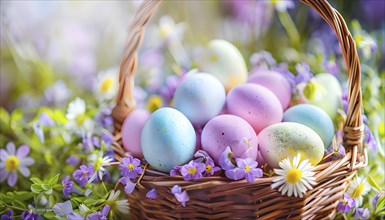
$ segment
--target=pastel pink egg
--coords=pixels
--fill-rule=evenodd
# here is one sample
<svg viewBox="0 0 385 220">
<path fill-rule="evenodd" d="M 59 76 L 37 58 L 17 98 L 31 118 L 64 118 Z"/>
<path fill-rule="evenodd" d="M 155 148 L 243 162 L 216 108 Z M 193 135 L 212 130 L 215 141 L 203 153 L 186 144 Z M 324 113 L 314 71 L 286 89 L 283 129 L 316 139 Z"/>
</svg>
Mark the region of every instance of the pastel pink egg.
<svg viewBox="0 0 385 220">
<path fill-rule="evenodd" d="M 122 137 L 122 141 L 124 149 L 130 153 L 135 157 L 139 158 L 143 158 L 143 155 L 141 147 L 141 136 L 142 130 L 147 120 L 150 116 L 150 112 L 146 110 L 141 109 L 137 109 L 133 111 L 132 111 L 123 123 L 121 131 Z"/>
<path fill-rule="evenodd" d="M 286 78 L 279 73 L 274 71 L 264 70 L 260 71 L 258 71 L 250 75 L 248 79 L 248 82 L 253 83 L 264 86 L 274 93 L 278 98 L 282 106 L 283 110 L 287 109 L 289 107 L 291 100 L 292 89 L 290 84 Z"/>
<path fill-rule="evenodd" d="M 230 146 L 235 158 L 251 158 L 255 160 L 257 159 L 258 147 L 258 141 L 257 136 L 253 129 L 246 121 L 239 117 L 232 115 L 219 115 L 208 122 L 203 129 L 201 138 L 202 148 L 205 151 L 212 157 L 215 162 L 218 162 L 218 159 L 228 146 Z"/>
<path fill-rule="evenodd" d="M 270 125 L 278 123 L 282 121 L 283 114 L 283 110 L 280 102 L 276 96 L 267 88 L 256 84 L 251 83 L 248 83 L 237 86 L 230 91 L 227 97 L 227 109 L 230 114 L 238 116 L 242 118 L 248 122 L 252 126 L 254 130 L 257 134 L 262 130 Z"/>
</svg>

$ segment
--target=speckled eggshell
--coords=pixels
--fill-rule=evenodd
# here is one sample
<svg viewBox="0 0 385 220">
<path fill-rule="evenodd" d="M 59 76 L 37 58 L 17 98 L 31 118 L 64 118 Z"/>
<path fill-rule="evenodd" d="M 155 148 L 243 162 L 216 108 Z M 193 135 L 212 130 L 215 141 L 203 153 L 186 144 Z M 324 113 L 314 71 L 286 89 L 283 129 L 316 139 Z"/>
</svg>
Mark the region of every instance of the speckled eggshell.
<svg viewBox="0 0 385 220">
<path fill-rule="evenodd" d="M 329 147 L 332 141 L 334 134 L 334 126 L 332 121 L 326 112 L 320 108 L 314 105 L 308 104 L 301 104 L 292 107 L 288 109 L 284 112 L 283 119 L 284 122 L 294 122 L 302 124 L 307 126 L 315 131 L 321 138 L 323 140 L 324 146 Z"/>
<path fill-rule="evenodd" d="M 238 49 L 233 45 L 229 42 L 224 40 L 217 39 L 211 41 L 205 49 L 202 55 L 198 61 L 198 65 L 199 69 L 203 71 L 211 74 L 218 78 L 221 83 L 225 86 L 226 91 L 228 91 L 235 86 L 242 83 L 246 82 L 248 73 L 246 63 L 242 55 Z"/>
<path fill-rule="evenodd" d="M 290 84 L 284 76 L 283 76 L 279 73 L 274 71 L 264 70 L 263 71 L 259 71 L 249 75 L 248 82 L 253 83 L 257 83 L 255 84 L 261 85 L 267 88 L 275 94 L 279 100 L 282 106 L 283 110 L 287 109 L 291 101 L 291 99 L 292 89 Z"/>
<path fill-rule="evenodd" d="M 227 99 L 227 109 L 230 114 L 236 115 L 242 118 L 248 122 L 253 128 L 257 134 L 263 129 L 268 126 L 277 123 L 281 122 L 283 114 L 283 110 L 281 104 L 276 96 L 268 89 L 262 86 L 251 83 L 239 85 L 231 90 L 228 94 Z"/>
<path fill-rule="evenodd" d="M 227 146 L 230 146 L 236 158 L 251 158 L 255 160 L 257 158 L 258 148 L 258 141 L 257 136 L 252 128 L 246 121 L 239 117 L 232 115 L 220 115 L 210 120 L 205 126 L 202 132 L 201 143 L 202 141 L 202 149 L 204 150 L 213 158 L 215 162 L 218 162 L 219 156 L 223 153 Z"/>
<path fill-rule="evenodd" d="M 125 150 L 135 157 L 139 158 L 143 158 L 143 155 L 141 147 L 141 136 L 142 130 L 146 122 L 150 116 L 150 112 L 146 110 L 142 109 L 134 109 L 136 110 L 132 111 L 124 121 L 122 125 L 121 131 L 122 139 L 122 143 Z"/>
<path fill-rule="evenodd" d="M 279 168 L 279 162 L 284 159 L 289 157 L 292 158 L 301 152 L 302 159 L 307 158 L 313 165 L 317 165 L 322 160 L 324 153 L 324 145 L 319 135 L 312 129 L 302 124 L 291 122 L 282 122 L 284 123 L 275 124 L 268 127 L 261 131 L 258 136 L 259 144 L 259 148 L 262 156 L 269 165 L 274 168 Z"/>
<path fill-rule="evenodd" d="M 196 144 L 196 136 L 194 128 L 188 119 L 180 112 L 175 109 L 166 107 L 156 110 L 147 121 L 143 129 L 141 137 L 142 145 L 142 149 L 144 157 L 149 164 L 156 169 L 162 172 L 168 172 L 175 166 L 184 164 L 188 162 L 192 159 L 195 152 Z"/>
<path fill-rule="evenodd" d="M 175 108 L 181 112 L 195 125 L 203 125 L 212 118 L 219 114 L 223 108 L 225 104 L 226 100 L 226 95 L 225 90 L 223 86 L 220 81 L 213 76 L 206 73 L 196 73 L 188 76 L 186 78 L 177 89 L 175 93 L 174 100 L 174 104 Z"/>
<path fill-rule="evenodd" d="M 315 82 L 320 84 L 321 86 L 314 96 L 310 101 L 310 103 L 315 105 L 323 109 L 330 117 L 333 121 L 337 115 L 337 109 L 341 106 L 342 89 L 341 85 L 336 77 L 331 74 L 327 73 L 317 74 L 314 78 Z"/>
</svg>

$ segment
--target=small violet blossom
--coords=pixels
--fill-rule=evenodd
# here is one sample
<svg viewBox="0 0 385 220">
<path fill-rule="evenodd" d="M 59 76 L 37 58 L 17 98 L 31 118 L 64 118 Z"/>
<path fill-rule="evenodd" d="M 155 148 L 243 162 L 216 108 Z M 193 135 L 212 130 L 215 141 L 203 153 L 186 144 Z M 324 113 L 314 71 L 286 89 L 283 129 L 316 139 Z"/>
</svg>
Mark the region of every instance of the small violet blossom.
<svg viewBox="0 0 385 220">
<path fill-rule="evenodd" d="M 210 158 L 211 157 L 207 154 L 208 153 L 202 150 L 198 150 L 194 155 L 195 158 L 198 158 L 194 160 L 195 162 L 199 163 L 203 162 L 206 158 Z"/>
<path fill-rule="evenodd" d="M 62 182 L 63 190 L 62 188 L 63 193 L 66 198 L 69 198 L 69 193 L 72 191 L 74 183 L 73 181 L 70 181 L 70 176 L 67 175 L 63 180 Z"/>
<path fill-rule="evenodd" d="M 149 191 L 146 195 L 147 198 L 152 199 L 156 199 L 158 194 L 157 190 L 155 189 L 153 189 Z"/>
<path fill-rule="evenodd" d="M 377 204 L 379 199 L 383 196 L 385 196 L 385 191 L 381 191 L 383 192 L 379 192 L 374 198 L 373 197 L 372 204 L 375 210 L 377 208 Z"/>
<path fill-rule="evenodd" d="M 222 154 L 219 159 L 218 163 L 221 168 L 226 171 L 229 170 L 234 169 L 235 167 L 231 160 L 232 158 L 232 152 L 230 147 L 228 146 Z"/>
<path fill-rule="evenodd" d="M 110 210 L 110 208 L 107 204 L 106 207 L 105 205 L 101 211 L 96 213 L 92 213 L 87 216 L 87 220 L 107 220 L 107 216 Z"/>
<path fill-rule="evenodd" d="M 365 125 L 364 128 L 365 136 L 365 140 L 364 142 L 367 147 L 371 150 L 373 151 L 377 151 L 377 144 L 374 136 L 369 127 Z"/>
<path fill-rule="evenodd" d="M 263 173 L 261 169 L 257 167 L 258 163 L 254 160 L 250 158 L 243 159 L 241 158 L 237 158 L 236 161 L 238 167 L 234 168 L 235 169 L 227 170 L 225 173 L 228 178 L 235 180 L 239 180 L 245 178 L 249 183 L 254 182 L 255 178 L 263 177 Z"/>
<path fill-rule="evenodd" d="M 370 212 L 368 208 L 357 208 L 356 210 L 355 208 L 354 214 L 356 219 L 367 220 L 370 216 Z"/>
<path fill-rule="evenodd" d="M 186 202 L 190 200 L 190 199 L 186 191 L 182 191 L 181 187 L 178 185 L 176 185 L 172 187 L 171 191 L 173 195 L 174 195 L 177 200 L 177 201 L 181 202 L 184 207 L 186 206 Z"/>
<path fill-rule="evenodd" d="M 205 166 L 205 170 L 203 174 L 205 177 L 210 176 L 211 176 L 216 172 L 220 171 L 221 170 L 220 167 L 216 166 L 215 165 L 213 159 L 212 160 L 209 156 L 208 158 L 207 156 Z"/>
<path fill-rule="evenodd" d="M 305 83 L 309 82 L 313 77 L 313 74 L 310 72 L 310 68 L 308 64 L 306 63 L 299 63 L 295 66 L 297 73 L 296 77 L 295 75 L 295 80 L 296 84 Z"/>
<path fill-rule="evenodd" d="M 28 211 L 26 211 L 22 212 L 21 217 L 21 219 L 26 220 L 33 220 L 42 219 L 41 216 L 40 216 L 36 213 L 32 212 L 32 210 Z"/>
<path fill-rule="evenodd" d="M 1 215 L 1 220 L 13 220 L 14 219 L 13 215 L 13 211 L 9 209 L 5 214 Z"/>
<path fill-rule="evenodd" d="M 8 142 L 5 149 L 0 149 L 0 181 L 1 183 L 8 179 L 7 182 L 10 187 L 14 187 L 18 179 L 17 170 L 25 177 L 30 177 L 30 171 L 27 166 L 31 166 L 35 162 L 33 158 L 27 157 L 31 149 L 26 145 L 21 145 L 17 150 L 13 142 Z"/>
<path fill-rule="evenodd" d="M 81 159 L 73 155 L 72 155 L 66 159 L 66 163 L 72 166 L 77 166 L 79 164 L 80 160 Z"/>
<path fill-rule="evenodd" d="M 188 181 L 189 180 L 195 180 L 200 179 L 203 177 L 202 173 L 204 172 L 206 167 L 205 166 L 203 163 L 197 163 L 193 161 L 191 161 L 187 164 L 182 166 L 181 170 L 180 171 L 184 179 L 184 180 Z"/>
<path fill-rule="evenodd" d="M 66 216 L 74 212 L 73 211 L 72 205 L 70 200 L 67 201 L 62 203 L 56 203 L 53 207 L 53 211 L 56 215 L 60 217 L 62 216 Z"/>
<path fill-rule="evenodd" d="M 183 166 L 175 166 L 170 172 L 170 176 L 175 176 L 180 175 L 180 171 L 182 167 Z"/>
<path fill-rule="evenodd" d="M 124 189 L 126 193 L 127 194 L 131 194 L 134 190 L 136 185 L 136 181 L 135 183 L 130 180 L 130 177 L 126 176 L 127 177 L 123 177 L 119 179 L 119 182 L 125 186 Z"/>
<path fill-rule="evenodd" d="M 127 157 L 129 158 L 124 158 L 123 157 L 122 162 L 119 166 L 119 169 L 121 173 L 121 176 L 126 177 L 128 177 L 132 179 L 137 177 L 138 175 L 142 174 L 143 170 L 140 166 L 140 160 L 131 156 Z"/>
<path fill-rule="evenodd" d="M 348 193 L 344 193 L 344 197 L 339 203 L 337 206 L 337 210 L 344 214 L 346 214 L 353 208 L 354 208 L 356 203 L 354 199 L 350 197 Z"/>
<path fill-rule="evenodd" d="M 94 168 L 91 166 L 87 167 L 86 165 L 82 165 L 81 164 L 80 169 L 76 170 L 73 174 L 73 178 L 78 182 L 81 187 L 85 187 L 85 184 L 89 181 L 90 177 L 94 174 Z"/>
</svg>

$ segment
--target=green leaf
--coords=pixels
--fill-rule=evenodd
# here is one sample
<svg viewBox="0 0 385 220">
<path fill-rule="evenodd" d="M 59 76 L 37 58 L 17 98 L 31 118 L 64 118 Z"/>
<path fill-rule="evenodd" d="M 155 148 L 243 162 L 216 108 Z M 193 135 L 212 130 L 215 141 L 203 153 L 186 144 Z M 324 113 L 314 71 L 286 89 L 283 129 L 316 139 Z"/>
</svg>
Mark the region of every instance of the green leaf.
<svg viewBox="0 0 385 220">
<path fill-rule="evenodd" d="M 32 184 L 31 187 L 31 191 L 38 194 L 39 193 L 43 192 L 44 190 L 41 186 L 41 185 L 36 184 Z"/>
<path fill-rule="evenodd" d="M 13 200 L 12 202 L 12 206 L 18 207 L 23 209 L 27 209 L 27 208 L 26 204 L 18 200 Z"/>
<path fill-rule="evenodd" d="M 38 178 L 30 178 L 30 182 L 31 181 L 36 184 L 43 184 L 43 181 Z"/>
<path fill-rule="evenodd" d="M 381 189 L 375 180 L 370 176 L 368 176 L 367 180 L 370 185 L 379 191 L 381 191 Z"/>
<path fill-rule="evenodd" d="M 52 187 L 47 184 L 41 184 L 40 187 L 41 185 L 42 189 L 47 190 L 51 189 Z"/>
<path fill-rule="evenodd" d="M 55 219 L 56 220 L 57 219 L 56 215 L 52 212 L 47 212 L 43 214 L 45 220 L 46 219 L 50 220 L 50 219 L 54 220 Z"/>
<path fill-rule="evenodd" d="M 9 133 L 10 126 L 9 128 L 10 122 L 10 116 L 8 112 L 2 107 L 0 109 L 0 130 L 3 131 L 1 132 L 6 134 Z"/>
<path fill-rule="evenodd" d="M 87 207 L 91 207 L 103 204 L 106 200 L 104 199 L 99 199 L 87 198 L 84 202 L 84 203 Z"/>
<path fill-rule="evenodd" d="M 53 191 L 51 187 L 50 189 L 46 190 L 45 193 L 46 194 L 48 195 L 52 194 Z"/>
<path fill-rule="evenodd" d="M 11 114 L 11 121 L 14 122 L 18 122 L 23 119 L 23 113 L 22 109 L 18 109 L 14 110 Z"/>
<path fill-rule="evenodd" d="M 48 181 L 48 185 L 52 187 L 53 186 L 57 183 L 60 175 L 60 174 L 61 173 L 57 174 L 49 179 Z"/>
<path fill-rule="evenodd" d="M 25 201 L 30 199 L 34 197 L 36 195 L 32 192 L 26 191 L 16 191 L 14 192 L 9 192 L 8 191 L 7 196 L 9 196 L 16 199 L 21 201 Z"/>
<path fill-rule="evenodd" d="M 53 118 L 52 116 L 53 120 L 54 120 L 59 123 L 62 124 L 68 123 L 66 122 L 68 121 L 64 113 L 58 109 L 55 109 L 53 112 Z"/>
<path fill-rule="evenodd" d="M 385 196 L 383 196 L 379 198 L 377 202 L 377 206 L 375 210 L 375 212 L 376 214 L 381 212 L 384 211 L 385 211 L 384 208 L 385 210 Z"/>
</svg>

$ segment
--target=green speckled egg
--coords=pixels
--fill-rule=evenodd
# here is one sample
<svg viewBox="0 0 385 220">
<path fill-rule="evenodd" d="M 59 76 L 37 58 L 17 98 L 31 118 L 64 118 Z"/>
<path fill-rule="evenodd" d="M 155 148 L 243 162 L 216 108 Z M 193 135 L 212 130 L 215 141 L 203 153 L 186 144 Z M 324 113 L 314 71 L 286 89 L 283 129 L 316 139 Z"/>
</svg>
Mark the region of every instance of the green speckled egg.
<svg viewBox="0 0 385 220">
<path fill-rule="evenodd" d="M 274 168 L 279 168 L 279 162 L 288 157 L 292 158 L 298 154 L 296 153 L 301 153 L 303 159 L 309 159 L 312 165 L 317 165 L 322 160 L 324 153 L 324 145 L 320 136 L 312 129 L 302 124 L 291 122 L 284 122 L 269 126 L 261 131 L 258 136 L 260 152 L 267 163 Z"/>
</svg>

